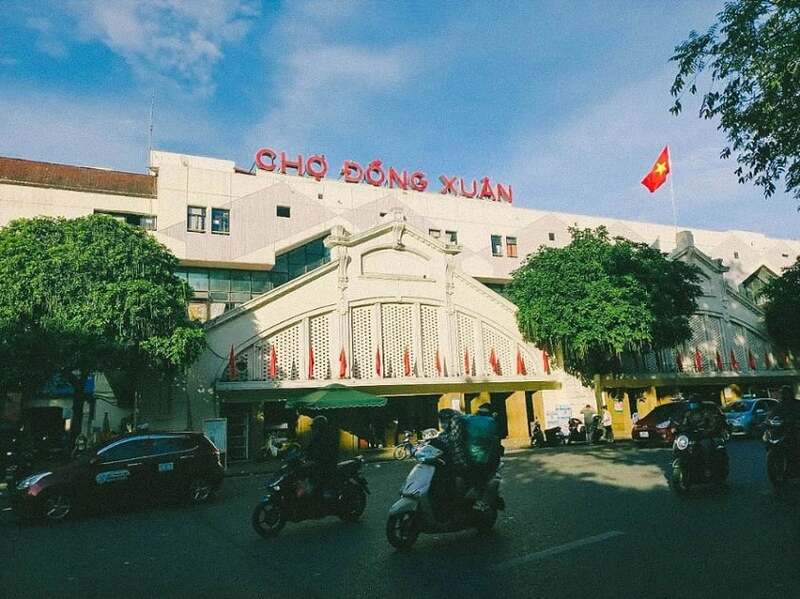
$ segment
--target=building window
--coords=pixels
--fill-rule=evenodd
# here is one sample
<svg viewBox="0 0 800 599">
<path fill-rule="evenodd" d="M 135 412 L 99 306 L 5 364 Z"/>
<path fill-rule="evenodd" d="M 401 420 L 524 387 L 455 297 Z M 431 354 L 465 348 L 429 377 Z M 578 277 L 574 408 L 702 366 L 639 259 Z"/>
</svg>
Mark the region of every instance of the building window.
<svg viewBox="0 0 800 599">
<path fill-rule="evenodd" d="M 278 206 L 277 205 L 276 210 L 277 217 L 286 218 L 290 218 L 290 207 L 286 206 Z"/>
<path fill-rule="evenodd" d="M 517 251 L 517 242 L 516 237 L 506 237 L 506 254 L 508 257 L 515 258 L 518 256 Z"/>
<path fill-rule="evenodd" d="M 322 193 L 318 193 L 317 196 L 318 200 L 322 200 L 323 199 L 323 195 Z"/>
<path fill-rule="evenodd" d="M 739 253 L 738 251 L 734 251 L 734 259 L 739 259 Z"/>
<path fill-rule="evenodd" d="M 117 212 L 95 211 L 95 214 L 103 214 L 111 217 L 119 221 L 147 230 L 156 231 L 156 216 L 122 212 Z"/>
<path fill-rule="evenodd" d="M 435 229 L 429 229 L 429 235 L 434 238 L 436 239 L 440 239 L 441 235 L 441 230 Z"/>
<path fill-rule="evenodd" d="M 448 242 L 448 243 L 456 245 L 458 244 L 457 231 L 445 231 L 445 236 Z"/>
<path fill-rule="evenodd" d="M 781 254 L 782 258 L 789 258 L 789 255 L 787 253 L 783 253 Z"/>
<path fill-rule="evenodd" d="M 502 247 L 502 237 L 499 235 L 491 235 L 491 243 L 492 255 L 500 258 L 503 254 Z"/>
<path fill-rule="evenodd" d="M 556 238 L 555 233 L 550 232 L 549 234 L 548 232 L 548 237 L 549 241 L 555 241 Z"/>
<path fill-rule="evenodd" d="M 227 209 L 212 208 L 212 228 L 211 226 L 212 233 L 223 234 L 230 234 L 230 211 Z"/>
<path fill-rule="evenodd" d="M 187 230 L 195 232 L 205 232 L 206 207 L 187 206 Z"/>
</svg>

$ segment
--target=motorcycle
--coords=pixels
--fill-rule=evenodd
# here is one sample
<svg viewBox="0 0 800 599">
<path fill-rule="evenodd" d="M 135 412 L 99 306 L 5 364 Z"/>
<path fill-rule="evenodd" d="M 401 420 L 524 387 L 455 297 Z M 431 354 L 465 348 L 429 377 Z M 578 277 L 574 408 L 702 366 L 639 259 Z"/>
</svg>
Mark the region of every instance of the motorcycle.
<svg viewBox="0 0 800 599">
<path fill-rule="evenodd" d="M 401 461 L 409 457 L 414 457 L 417 447 L 414 443 L 411 442 L 411 433 L 407 430 L 404 434 L 403 440 L 395 447 L 393 454 L 394 459 Z"/>
<path fill-rule="evenodd" d="M 531 447 L 542 447 L 546 445 L 546 440 L 540 424 L 537 419 L 534 424 L 530 440 Z"/>
<path fill-rule="evenodd" d="M 781 416 L 772 416 L 766 422 L 766 429 L 763 436 L 767 452 L 766 464 L 768 477 L 774 488 L 779 489 L 786 485 L 789 479 L 800 478 L 800 454 L 797 439 L 797 431 L 794 432 L 795 438 L 791 439 L 791 433 Z"/>
<path fill-rule="evenodd" d="M 386 528 L 387 540 L 394 548 L 403 549 L 411 547 L 416 541 L 420 533 L 434 533 L 453 532 L 474 528 L 481 532 L 487 532 L 493 527 L 497 519 L 499 511 L 505 509 L 505 503 L 499 492 L 501 477 L 499 467 L 479 499 L 475 490 L 470 490 L 454 509 L 443 510 L 440 505 L 436 505 L 431 495 L 431 489 L 438 483 L 437 474 L 445 465 L 442 451 L 431 445 L 424 445 L 417 450 L 415 457 L 417 463 L 409 474 L 401 491 L 400 497 L 390 508 Z"/>
<path fill-rule="evenodd" d="M 581 420 L 576 418 L 570 418 L 568 421 L 568 433 L 566 442 L 569 444 L 580 442 L 587 442 L 587 433 L 586 428 Z"/>
<path fill-rule="evenodd" d="M 604 432 L 604 427 L 602 426 L 601 417 L 599 414 L 595 414 L 592 419 L 588 436 L 591 444 L 597 444 L 602 440 Z"/>
<path fill-rule="evenodd" d="M 258 534 L 265 538 L 273 537 L 280 532 L 287 522 L 299 522 L 312 519 L 319 519 L 329 516 L 337 516 L 343 521 L 356 522 L 364 512 L 369 491 L 367 482 L 361 473 L 364 462 L 363 456 L 337 463 L 335 476 L 329 485 L 309 492 L 307 484 L 309 477 L 309 469 L 303 458 L 303 453 L 292 448 L 285 457 L 285 463 L 277 473 L 267 482 L 265 495 L 253 510 L 251 521 L 253 527 Z"/>
<path fill-rule="evenodd" d="M 729 470 L 728 456 L 724 437 L 711 438 L 703 435 L 701 431 L 678 433 L 673 444 L 673 457 L 671 483 L 672 488 L 678 493 L 685 493 L 694 485 L 708 483 L 723 485 L 728 476 Z"/>
</svg>

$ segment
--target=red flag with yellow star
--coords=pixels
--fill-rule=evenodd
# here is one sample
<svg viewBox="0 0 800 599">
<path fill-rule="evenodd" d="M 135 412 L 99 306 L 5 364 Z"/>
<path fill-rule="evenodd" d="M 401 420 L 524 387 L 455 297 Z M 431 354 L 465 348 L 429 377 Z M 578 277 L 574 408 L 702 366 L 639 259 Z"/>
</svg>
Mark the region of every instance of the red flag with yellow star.
<svg viewBox="0 0 800 599">
<path fill-rule="evenodd" d="M 667 179 L 667 177 L 670 172 L 670 168 L 669 147 L 665 146 L 648 174 L 643 178 L 641 182 L 651 193 L 656 191 Z"/>
</svg>

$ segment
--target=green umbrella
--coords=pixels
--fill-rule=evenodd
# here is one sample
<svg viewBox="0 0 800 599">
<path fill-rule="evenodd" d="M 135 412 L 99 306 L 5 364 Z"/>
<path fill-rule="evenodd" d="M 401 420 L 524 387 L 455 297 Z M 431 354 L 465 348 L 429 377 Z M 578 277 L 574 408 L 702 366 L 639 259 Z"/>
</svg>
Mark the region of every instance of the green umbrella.
<svg viewBox="0 0 800 599">
<path fill-rule="evenodd" d="M 387 403 L 387 398 L 359 391 L 340 384 L 332 384 L 302 396 L 287 400 L 286 407 L 292 409 L 331 409 L 384 407 Z"/>
</svg>

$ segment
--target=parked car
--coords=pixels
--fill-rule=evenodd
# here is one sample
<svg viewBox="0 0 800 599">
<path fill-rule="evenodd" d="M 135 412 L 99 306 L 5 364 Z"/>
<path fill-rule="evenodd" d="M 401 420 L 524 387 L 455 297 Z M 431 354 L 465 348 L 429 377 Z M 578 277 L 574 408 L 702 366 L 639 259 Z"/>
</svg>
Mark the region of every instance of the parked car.
<svg viewBox="0 0 800 599">
<path fill-rule="evenodd" d="M 64 519 L 79 507 L 90 507 L 124 501 L 138 503 L 152 499 L 182 499 L 191 503 L 206 502 L 222 484 L 224 474 L 219 451 L 205 435 L 196 432 L 166 433 L 147 432 L 129 434 L 110 441 L 67 464 L 28 476 L 17 484 L 12 496 L 12 509 L 21 518 L 44 518 L 55 521 Z"/>
<path fill-rule="evenodd" d="M 731 403 L 723 408 L 727 423 L 732 434 L 740 434 L 748 436 L 759 434 L 763 431 L 767 417 L 774 409 L 778 404 L 777 400 L 768 398 L 747 398 Z"/>
<path fill-rule="evenodd" d="M 671 444 L 674 440 L 673 425 L 681 421 L 689 403 L 685 401 L 678 401 L 657 406 L 632 426 L 632 439 L 643 444 L 650 442 Z"/>
</svg>

